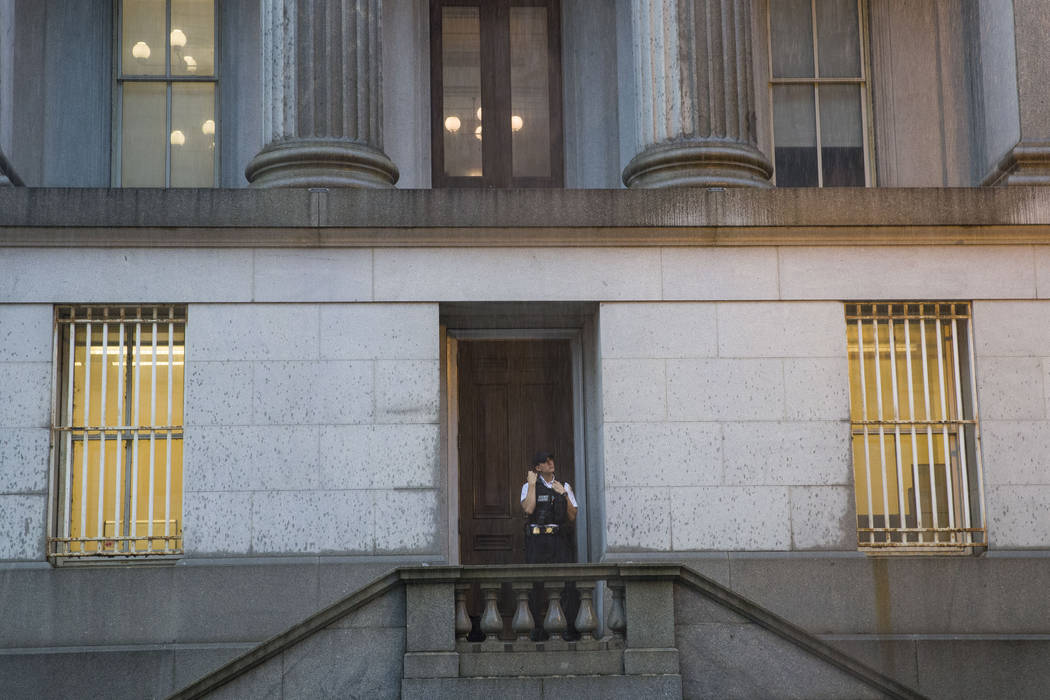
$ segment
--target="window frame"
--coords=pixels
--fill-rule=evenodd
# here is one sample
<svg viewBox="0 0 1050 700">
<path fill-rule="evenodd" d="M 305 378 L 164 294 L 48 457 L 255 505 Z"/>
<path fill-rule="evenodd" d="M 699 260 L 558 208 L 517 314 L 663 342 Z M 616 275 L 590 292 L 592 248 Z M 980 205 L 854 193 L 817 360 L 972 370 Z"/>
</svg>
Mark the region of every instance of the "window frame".
<svg viewBox="0 0 1050 700">
<path fill-rule="evenodd" d="M 564 168 L 560 0 L 430 0 L 430 15 L 431 187 L 436 188 L 503 188 L 514 187 L 555 188 L 564 187 Z M 477 177 L 446 175 L 444 153 L 442 9 L 446 7 L 477 7 L 479 11 L 480 57 L 482 66 L 501 66 L 500 70 L 481 70 L 481 102 L 486 114 L 491 114 L 492 120 L 485 120 L 485 137 L 482 141 L 482 175 Z M 509 20 L 511 7 L 545 7 L 547 11 L 548 43 L 548 90 L 551 176 L 546 177 L 514 177 L 512 135 L 510 126 L 511 110 Z"/>
<path fill-rule="evenodd" d="M 860 54 L 860 77 L 820 78 L 819 41 L 816 29 L 816 0 L 810 0 L 810 24 L 813 40 L 814 77 L 776 78 L 774 74 L 772 39 L 773 35 L 772 4 L 777 0 L 767 0 L 765 9 L 766 31 L 766 52 L 768 76 L 767 101 L 769 114 L 770 155 L 774 162 L 774 171 L 771 181 L 777 187 L 774 87 L 784 85 L 805 85 L 813 87 L 814 99 L 814 121 L 816 134 L 817 178 L 816 188 L 824 188 L 823 157 L 822 150 L 819 95 L 821 86 L 858 85 L 860 89 L 861 105 L 860 103 L 863 155 L 864 187 L 875 187 L 877 181 L 875 169 L 874 148 L 874 138 L 872 126 L 872 107 L 868 11 L 867 0 L 856 0 Z"/>
<path fill-rule="evenodd" d="M 173 561 L 183 555 L 182 516 L 184 509 L 183 461 L 176 466 L 171 450 L 174 441 L 180 441 L 180 455 L 184 445 L 185 421 L 184 404 L 177 407 L 174 402 L 175 333 L 182 331 L 182 384 L 178 389 L 184 401 L 187 312 L 186 304 L 67 304 L 54 306 L 49 477 L 46 554 L 52 565 L 118 563 L 133 561 Z M 115 398 L 120 422 L 128 425 L 110 426 L 102 412 L 107 400 L 104 384 L 98 402 L 99 426 L 90 425 L 90 411 L 84 426 L 73 426 L 77 371 L 73 370 L 76 350 L 98 347 L 105 358 L 112 344 L 77 343 L 76 324 L 92 324 L 92 338 L 108 337 L 116 325 L 123 344 L 115 380 L 123 388 L 124 396 Z M 73 447 L 79 440 L 81 445 L 115 443 L 115 474 L 120 474 L 119 497 L 112 523 L 123 531 L 106 536 L 107 520 L 95 518 L 95 537 L 88 537 L 86 522 L 88 510 L 81 515 L 81 537 L 72 536 L 74 490 L 70 486 L 74 472 L 93 471 L 86 452 L 80 465 L 73 464 Z M 166 478 L 161 496 L 166 499 L 164 533 L 154 532 L 153 523 L 157 520 L 152 501 L 142 507 L 134 494 L 137 475 L 143 470 L 135 451 L 142 439 L 149 443 L 154 456 L 158 445 L 166 443 L 165 472 Z M 164 363 L 142 363 L 143 350 L 155 359 L 156 331 L 150 344 L 136 343 L 135 330 L 151 325 L 168 334 L 169 342 L 166 347 L 157 342 L 156 349 L 168 350 L 168 392 L 171 414 L 164 406 L 164 417 L 182 414 L 182 425 L 160 425 L 157 403 L 157 384 L 133 387 L 132 376 L 144 366 L 153 365 L 153 382 L 157 382 L 155 369 Z M 153 414 L 142 421 L 141 402 L 132 421 L 128 416 L 133 412 L 131 393 L 144 391 L 152 403 Z M 148 494 L 157 496 L 156 465 L 150 456 Z M 144 508 L 149 516 L 145 533 L 139 533 L 141 518 L 129 518 L 131 499 L 136 517 Z M 106 496 L 100 488 L 94 506 L 104 515 Z M 81 381 L 90 381 L 90 352 L 85 352 L 85 373 Z M 103 484 L 109 475 L 104 446 L 98 459 L 104 464 Z M 95 408 L 88 389 L 85 404 L 92 413 Z M 91 480 L 84 478 L 81 501 Z M 138 359 L 124 363 L 124 359 L 137 353 Z M 114 549 L 100 552 L 104 543 Z M 178 508 L 171 505 L 177 492 Z M 167 526 L 174 521 L 174 532 Z M 86 549 L 94 541 L 94 550 Z"/>
<path fill-rule="evenodd" d="M 214 119 L 215 123 L 212 189 L 220 186 L 221 171 L 220 164 L 222 126 L 220 93 L 221 77 L 220 11 L 221 7 L 219 0 L 213 0 L 213 22 L 214 70 L 209 76 L 176 75 L 172 73 L 169 45 L 165 43 L 165 74 L 123 74 L 123 25 L 122 0 L 113 0 L 113 67 L 112 74 L 113 96 L 112 110 L 111 187 L 143 187 L 139 185 L 127 185 L 123 184 L 122 161 L 123 119 L 123 88 L 126 83 L 147 83 L 164 84 L 166 93 L 165 114 L 165 176 L 163 188 L 172 188 L 171 179 L 172 145 L 169 140 L 172 129 L 172 88 L 174 84 L 209 83 L 213 85 Z M 167 39 L 171 33 L 171 0 L 165 0 L 165 27 L 163 36 Z"/>
<path fill-rule="evenodd" d="M 973 306 L 971 301 L 907 301 L 844 302 L 849 386 L 851 465 L 857 509 L 858 550 L 871 554 L 882 555 L 899 553 L 964 554 L 983 551 L 988 545 L 973 332 Z M 943 477 L 947 526 L 938 520 L 940 495 L 937 476 Z M 869 415 L 872 379 L 882 385 L 875 389 L 876 415 Z M 931 337 L 936 343 L 937 364 L 931 367 L 927 358 L 931 353 Z M 865 346 L 864 327 L 871 326 L 873 346 Z M 878 468 L 882 494 L 874 492 L 874 472 Z M 931 522 L 923 525 L 924 502 L 930 505 Z M 866 526 L 859 505 L 863 494 L 867 503 Z M 905 369 L 906 396 L 900 390 L 900 369 Z M 866 367 L 868 353 L 880 358 L 872 369 Z M 917 399 L 912 389 L 920 378 L 923 395 Z M 871 439 L 878 439 L 878 455 L 870 454 Z M 893 504 L 897 507 L 897 527 L 891 526 Z M 912 496 L 906 498 L 904 485 L 910 477 Z M 881 323 L 886 329 L 886 343 L 879 343 Z M 876 495 L 882 499 L 882 513 L 875 513 Z M 945 462 L 938 466 L 935 452 L 942 451 Z M 863 452 L 857 453 L 856 439 L 863 439 Z M 920 338 L 916 339 L 911 324 L 918 323 Z M 926 440 L 926 450 L 918 450 L 919 438 Z M 902 340 L 906 344 L 903 358 L 898 357 Z M 879 369 L 888 361 L 890 376 Z M 910 441 L 910 455 L 905 453 L 904 442 Z M 875 527 L 878 516 L 882 518 L 882 527 Z M 923 478 L 928 476 L 926 490 L 922 488 Z M 917 360 L 911 346 L 919 347 Z M 891 477 L 897 489 L 888 488 Z M 891 393 L 884 389 L 889 378 Z M 859 477 L 862 469 L 867 476 L 863 481 Z M 906 511 L 914 505 L 911 517 Z"/>
</svg>

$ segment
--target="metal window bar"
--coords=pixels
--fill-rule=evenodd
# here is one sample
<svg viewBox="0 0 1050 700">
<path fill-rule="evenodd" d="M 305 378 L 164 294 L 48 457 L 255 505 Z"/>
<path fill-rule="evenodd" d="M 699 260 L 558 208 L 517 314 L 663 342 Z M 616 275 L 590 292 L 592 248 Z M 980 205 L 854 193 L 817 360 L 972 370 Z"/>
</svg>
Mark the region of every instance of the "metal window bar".
<svg viewBox="0 0 1050 700">
<path fill-rule="evenodd" d="M 174 478 L 173 447 L 183 436 L 183 426 L 173 423 L 176 413 L 176 391 L 182 389 L 175 379 L 175 355 L 184 348 L 184 341 L 175 342 L 177 333 L 184 337 L 186 309 L 181 307 L 137 307 L 103 307 L 82 306 L 56 308 L 56 337 L 61 347 L 61 365 L 56 381 L 59 397 L 52 427 L 55 456 L 57 519 L 48 539 L 48 555 L 59 558 L 180 554 L 182 549 L 178 484 Z M 147 513 L 139 514 L 139 445 L 149 438 L 149 475 L 143 475 Z M 164 469 L 163 482 L 158 473 L 158 437 L 164 441 Z M 166 383 L 158 380 L 159 353 L 166 350 Z M 157 404 L 161 398 L 166 402 L 166 415 L 158 415 Z M 164 517 L 158 520 L 154 511 L 163 499 Z M 166 348 L 157 333 L 162 329 L 167 331 Z M 150 374 L 148 385 L 141 375 L 148 370 Z M 158 391 L 167 389 L 165 397 L 158 397 Z M 108 410 L 114 401 L 117 411 Z M 99 329 L 103 339 L 96 343 Z"/>
<path fill-rule="evenodd" d="M 854 451 L 855 458 L 864 462 L 854 470 L 857 476 L 858 502 L 867 494 L 867 512 L 858 512 L 858 545 L 864 549 L 908 548 L 923 549 L 951 547 L 961 549 L 985 545 L 983 482 L 981 471 L 979 422 L 974 397 L 976 390 L 970 304 L 955 302 L 894 302 L 846 305 L 846 323 L 856 329 L 856 344 L 851 349 L 852 388 L 860 393 L 853 401 L 852 434 L 864 442 L 864 451 Z M 873 469 L 870 442 L 877 430 L 881 469 Z M 882 504 L 874 501 L 873 478 L 881 478 Z M 900 381 L 907 383 L 906 409 L 902 402 Z M 921 390 L 923 414 L 917 414 L 916 393 Z M 935 353 L 938 362 L 935 377 L 929 364 Z M 868 413 L 869 400 L 877 407 L 874 419 Z M 919 449 L 920 435 L 927 442 L 924 451 Z M 920 453 L 927 459 L 928 465 L 919 464 Z M 929 482 L 924 484 L 921 477 L 928 472 Z M 889 373 L 882 370 L 883 363 L 889 363 Z M 931 511 L 923 514 L 927 502 Z"/>
</svg>

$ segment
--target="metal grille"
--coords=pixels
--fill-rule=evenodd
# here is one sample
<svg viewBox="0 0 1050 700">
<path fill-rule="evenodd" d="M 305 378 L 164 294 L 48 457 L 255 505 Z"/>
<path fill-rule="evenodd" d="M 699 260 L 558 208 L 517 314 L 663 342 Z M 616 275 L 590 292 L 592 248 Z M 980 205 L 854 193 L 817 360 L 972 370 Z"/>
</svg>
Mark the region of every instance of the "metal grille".
<svg viewBox="0 0 1050 700">
<path fill-rule="evenodd" d="M 845 305 L 849 356 L 853 460 L 856 489 L 859 547 L 867 549 L 904 548 L 965 548 L 985 545 L 984 502 L 976 396 L 970 304 L 960 302 L 899 302 Z"/>
<path fill-rule="evenodd" d="M 53 526 L 48 542 L 48 555 L 54 557 L 123 557 L 181 553 L 183 380 L 186 308 L 171 306 L 80 306 L 56 308 L 55 341 L 56 388 L 52 425 L 54 480 Z"/>
</svg>

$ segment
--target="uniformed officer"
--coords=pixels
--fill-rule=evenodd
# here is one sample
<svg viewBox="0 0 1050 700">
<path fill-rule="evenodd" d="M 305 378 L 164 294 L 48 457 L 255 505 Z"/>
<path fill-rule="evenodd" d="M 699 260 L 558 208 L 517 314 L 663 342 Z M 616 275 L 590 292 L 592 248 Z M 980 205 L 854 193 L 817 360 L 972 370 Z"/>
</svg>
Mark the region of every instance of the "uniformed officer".
<svg viewBox="0 0 1050 700">
<path fill-rule="evenodd" d="M 535 456 L 526 481 L 521 490 L 521 506 L 526 515 L 525 549 L 526 563 L 569 563 L 573 562 L 572 547 L 568 526 L 575 521 L 578 508 L 570 483 L 562 484 L 554 478 L 555 473 L 554 454 L 541 452 Z"/>
</svg>

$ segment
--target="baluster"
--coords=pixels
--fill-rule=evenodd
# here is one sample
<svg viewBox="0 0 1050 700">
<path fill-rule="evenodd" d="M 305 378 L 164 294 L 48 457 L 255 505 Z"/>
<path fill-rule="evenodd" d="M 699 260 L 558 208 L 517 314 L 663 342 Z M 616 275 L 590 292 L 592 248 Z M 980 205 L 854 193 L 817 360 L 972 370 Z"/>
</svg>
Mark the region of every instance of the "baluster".
<svg viewBox="0 0 1050 700">
<path fill-rule="evenodd" d="M 595 581 L 577 582 L 576 587 L 579 592 L 580 598 L 579 610 L 575 620 L 575 627 L 580 636 L 580 641 L 595 641 L 594 633 L 598 626 L 597 617 L 593 603 L 593 597 Z"/>
<path fill-rule="evenodd" d="M 552 640 L 557 636 L 563 635 L 567 628 L 567 624 L 565 616 L 561 607 L 560 596 L 564 586 L 564 582 L 548 582 L 544 586 L 548 600 L 548 606 L 543 625 L 543 627 Z"/>
<path fill-rule="evenodd" d="M 517 600 L 517 607 L 512 622 L 512 628 L 516 634 L 517 642 L 528 642 L 535 625 L 534 619 L 529 608 L 529 596 L 533 583 L 516 581 L 512 584 Z"/>
<path fill-rule="evenodd" d="M 455 632 L 457 640 L 466 641 L 472 627 L 472 623 L 468 613 L 466 604 L 467 592 L 471 584 L 456 584 L 455 593 Z"/>
<path fill-rule="evenodd" d="M 484 639 L 487 640 L 491 637 L 493 641 L 498 641 L 503 628 L 503 621 L 498 609 L 498 599 L 500 588 L 500 582 L 483 582 L 481 587 L 485 600 L 485 607 L 481 618 L 480 625 Z"/>
<path fill-rule="evenodd" d="M 621 583 L 610 583 L 608 586 L 612 594 L 612 598 L 607 625 L 613 635 L 614 639 L 623 640 L 625 636 L 626 622 L 624 607 L 624 585 Z"/>
</svg>

